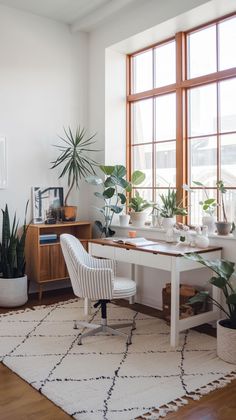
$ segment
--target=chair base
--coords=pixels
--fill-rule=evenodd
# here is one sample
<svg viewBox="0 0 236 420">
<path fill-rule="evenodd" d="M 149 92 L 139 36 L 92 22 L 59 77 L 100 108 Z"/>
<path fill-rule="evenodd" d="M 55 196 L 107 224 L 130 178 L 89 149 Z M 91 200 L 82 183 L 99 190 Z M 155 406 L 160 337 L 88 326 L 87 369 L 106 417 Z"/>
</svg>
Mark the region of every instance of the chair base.
<svg viewBox="0 0 236 420">
<path fill-rule="evenodd" d="M 131 337 L 131 332 L 130 334 L 126 334 L 121 331 L 117 329 L 128 327 L 132 327 L 132 331 L 136 328 L 135 321 L 131 323 L 117 324 L 115 324 L 107 325 L 107 319 L 101 319 L 101 324 L 93 324 L 81 321 L 74 321 L 74 329 L 78 329 L 78 326 L 82 326 L 81 327 L 90 329 L 90 331 L 83 333 L 79 334 L 78 345 L 82 345 L 82 339 L 89 336 L 93 336 L 99 333 L 110 333 L 108 334 L 119 336 L 126 337 L 126 341 L 127 345 L 128 345 L 132 344 Z"/>
</svg>

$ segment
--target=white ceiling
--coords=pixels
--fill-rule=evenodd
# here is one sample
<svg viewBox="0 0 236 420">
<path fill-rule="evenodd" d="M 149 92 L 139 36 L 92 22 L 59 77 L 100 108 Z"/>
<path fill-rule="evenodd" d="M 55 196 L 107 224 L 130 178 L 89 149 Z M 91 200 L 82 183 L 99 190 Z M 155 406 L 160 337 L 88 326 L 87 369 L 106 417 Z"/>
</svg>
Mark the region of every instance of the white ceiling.
<svg viewBox="0 0 236 420">
<path fill-rule="evenodd" d="M 109 16 L 111 16 L 119 10 L 123 8 L 135 0 L 0 0 L 0 4 L 38 15 L 53 19 L 76 27 L 76 30 L 88 30 L 100 23 Z"/>
</svg>

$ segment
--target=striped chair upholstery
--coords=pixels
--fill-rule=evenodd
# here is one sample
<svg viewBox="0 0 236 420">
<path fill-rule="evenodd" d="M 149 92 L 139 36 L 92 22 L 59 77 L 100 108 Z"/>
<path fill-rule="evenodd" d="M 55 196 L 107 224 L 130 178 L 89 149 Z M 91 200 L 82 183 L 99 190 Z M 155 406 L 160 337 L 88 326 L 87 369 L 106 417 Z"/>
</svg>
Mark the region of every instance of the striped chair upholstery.
<svg viewBox="0 0 236 420">
<path fill-rule="evenodd" d="M 121 325 L 107 326 L 106 311 L 106 305 L 111 299 L 128 298 L 136 295 L 136 285 L 134 281 L 130 279 L 116 276 L 116 264 L 115 260 L 99 259 L 93 257 L 87 253 L 83 246 L 77 238 L 68 234 L 61 234 L 60 241 L 62 250 L 72 285 L 73 290 L 75 295 L 82 298 L 86 298 L 99 301 L 95 306 L 101 305 L 102 315 L 101 325 L 96 325 L 84 322 L 75 322 L 75 329 L 79 326 L 90 328 L 93 327 L 94 329 L 82 335 L 79 339 L 79 344 L 81 344 L 81 340 L 84 336 L 93 335 L 99 332 L 109 332 L 118 335 L 126 335 L 116 329 Z M 122 324 L 123 327 L 130 326 L 134 326 L 134 324 Z M 130 345 L 130 334 L 127 341 Z"/>
</svg>

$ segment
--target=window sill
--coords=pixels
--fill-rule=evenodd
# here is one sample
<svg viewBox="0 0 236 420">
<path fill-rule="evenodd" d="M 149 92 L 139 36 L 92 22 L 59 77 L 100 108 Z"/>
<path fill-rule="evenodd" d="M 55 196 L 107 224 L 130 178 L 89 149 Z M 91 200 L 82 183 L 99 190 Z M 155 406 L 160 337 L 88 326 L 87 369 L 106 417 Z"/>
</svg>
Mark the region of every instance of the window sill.
<svg viewBox="0 0 236 420">
<path fill-rule="evenodd" d="M 114 224 L 113 223 L 112 228 L 118 228 L 124 230 L 132 230 L 150 232 L 155 232 L 166 233 L 166 230 L 162 228 L 157 228 L 149 226 L 139 227 L 135 227 L 131 225 L 125 226 L 121 226 L 118 224 Z M 232 234 L 230 234 L 226 236 L 215 234 L 208 234 L 209 238 L 215 240 L 236 240 L 236 236 L 235 236 Z"/>
</svg>

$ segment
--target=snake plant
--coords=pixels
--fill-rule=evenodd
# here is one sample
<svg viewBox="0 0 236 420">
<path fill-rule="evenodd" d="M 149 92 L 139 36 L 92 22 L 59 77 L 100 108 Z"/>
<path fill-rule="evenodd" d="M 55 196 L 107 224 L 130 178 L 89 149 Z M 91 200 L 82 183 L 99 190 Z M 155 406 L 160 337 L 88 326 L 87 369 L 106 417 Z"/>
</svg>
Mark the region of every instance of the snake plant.
<svg viewBox="0 0 236 420">
<path fill-rule="evenodd" d="M 1 277 L 6 278 L 14 278 L 23 277 L 25 274 L 25 245 L 27 229 L 26 218 L 29 200 L 26 205 L 24 223 L 21 233 L 18 232 L 19 223 L 16 218 L 16 213 L 14 216 L 13 221 L 11 226 L 10 219 L 8 210 L 8 206 L 6 205 L 4 211 L 2 208 L 2 240 L 0 243 L 0 273 Z"/>
</svg>

